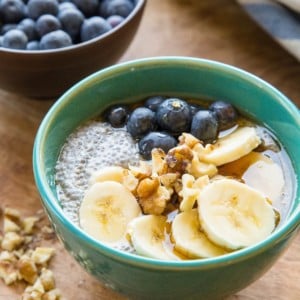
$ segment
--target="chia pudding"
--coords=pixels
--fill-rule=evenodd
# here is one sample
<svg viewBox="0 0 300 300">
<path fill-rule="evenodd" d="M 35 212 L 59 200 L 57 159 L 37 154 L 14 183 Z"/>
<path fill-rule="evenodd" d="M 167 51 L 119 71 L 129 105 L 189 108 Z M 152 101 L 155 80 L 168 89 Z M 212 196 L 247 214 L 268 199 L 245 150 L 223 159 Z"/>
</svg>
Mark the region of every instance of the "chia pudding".
<svg viewBox="0 0 300 300">
<path fill-rule="evenodd" d="M 61 151 L 56 167 L 56 183 L 58 195 L 62 207 L 65 213 L 75 224 L 79 225 L 78 212 L 80 204 L 87 189 L 89 179 L 92 173 L 106 166 L 117 165 L 126 167 L 130 164 L 137 164 L 140 158 L 137 147 L 135 142 L 125 128 L 113 128 L 110 124 L 96 120 L 91 120 L 78 128 L 69 136 Z"/>
</svg>

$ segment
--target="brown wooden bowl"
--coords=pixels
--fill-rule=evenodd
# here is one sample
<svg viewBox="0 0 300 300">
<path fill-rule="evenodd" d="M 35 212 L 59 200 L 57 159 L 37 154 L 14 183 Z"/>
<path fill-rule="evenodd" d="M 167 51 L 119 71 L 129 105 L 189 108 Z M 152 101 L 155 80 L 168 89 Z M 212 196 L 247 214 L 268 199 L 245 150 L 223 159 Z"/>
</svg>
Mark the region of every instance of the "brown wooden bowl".
<svg viewBox="0 0 300 300">
<path fill-rule="evenodd" d="M 34 98 L 54 98 L 59 96 L 70 87 L 78 81 L 91 73 L 115 63 L 123 54 L 130 44 L 139 26 L 142 15 L 146 4 L 146 0 L 137 0 L 136 6 L 129 16 L 118 26 L 105 34 L 92 40 L 68 47 L 52 50 L 35 51 L 21 50 L 14 50 L 0 47 L 0 88 L 15 93 Z"/>
</svg>

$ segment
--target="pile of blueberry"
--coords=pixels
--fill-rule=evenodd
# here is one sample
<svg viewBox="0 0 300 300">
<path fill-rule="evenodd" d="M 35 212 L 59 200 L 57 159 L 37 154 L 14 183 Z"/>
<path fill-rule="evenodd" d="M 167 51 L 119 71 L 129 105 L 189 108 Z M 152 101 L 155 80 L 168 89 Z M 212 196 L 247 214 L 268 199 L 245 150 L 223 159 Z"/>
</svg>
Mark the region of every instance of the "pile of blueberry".
<svg viewBox="0 0 300 300">
<path fill-rule="evenodd" d="M 43 50 L 61 48 L 84 42 L 99 36 L 109 31 L 121 23 L 131 12 L 134 8 L 135 4 L 135 0 L 36 0 L 0 0 L 0 47 L 25 50 Z"/>
<path fill-rule="evenodd" d="M 177 145 L 177 137 L 184 132 L 190 133 L 199 139 L 205 144 L 214 142 L 217 138 L 219 132 L 231 128 L 236 124 L 238 115 L 237 111 L 230 103 L 223 101 L 217 101 L 213 102 L 207 107 L 191 104 L 182 99 L 157 96 L 147 98 L 143 105 L 131 110 L 126 106 L 113 106 L 108 109 L 105 115 L 106 119 L 113 127 L 118 128 L 125 126 L 133 138 L 137 140 L 140 153 L 144 159 L 151 159 L 151 150 L 154 148 L 161 148 L 166 152 Z"/>
</svg>

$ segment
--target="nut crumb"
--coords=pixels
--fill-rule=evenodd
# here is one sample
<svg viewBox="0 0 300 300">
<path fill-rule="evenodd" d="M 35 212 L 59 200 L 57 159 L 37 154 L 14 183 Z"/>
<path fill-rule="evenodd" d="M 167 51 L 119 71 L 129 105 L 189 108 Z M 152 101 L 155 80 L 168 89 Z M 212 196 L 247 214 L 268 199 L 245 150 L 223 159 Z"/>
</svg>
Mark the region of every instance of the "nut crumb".
<svg viewBox="0 0 300 300">
<path fill-rule="evenodd" d="M 49 225 L 36 224 L 45 219 L 42 211 L 40 211 L 34 216 L 23 218 L 18 210 L 11 208 L 0 208 L 0 215 L 3 218 L 2 235 L 0 235 L 0 278 L 7 286 L 21 281 L 25 282 L 27 285 L 21 297 L 22 300 L 58 300 L 63 299 L 60 291 L 56 288 L 54 276 L 52 271 L 48 269 L 48 265 L 55 252 L 54 248 L 40 246 L 41 239 L 52 239 L 56 237 L 53 230 Z"/>
</svg>

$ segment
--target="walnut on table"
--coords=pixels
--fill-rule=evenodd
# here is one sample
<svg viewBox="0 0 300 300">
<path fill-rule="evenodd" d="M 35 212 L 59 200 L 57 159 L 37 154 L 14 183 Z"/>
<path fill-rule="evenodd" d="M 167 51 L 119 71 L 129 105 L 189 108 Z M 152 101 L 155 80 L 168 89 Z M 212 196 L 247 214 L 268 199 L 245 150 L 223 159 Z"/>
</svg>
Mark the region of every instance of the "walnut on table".
<svg viewBox="0 0 300 300">
<path fill-rule="evenodd" d="M 56 288 L 54 276 L 51 270 L 48 269 L 48 265 L 55 252 L 54 248 L 36 246 L 42 240 L 40 234 L 53 234 L 53 230 L 47 226 L 43 226 L 38 233 L 36 224 L 41 220 L 41 216 L 35 216 L 23 218 L 18 210 L 10 208 L 0 209 L 3 213 L 3 236 L 0 236 L 0 277 L 6 285 L 11 285 L 19 281 L 27 282 L 27 286 L 22 295 L 22 300 L 58 300 L 62 299 L 60 291 Z"/>
</svg>

